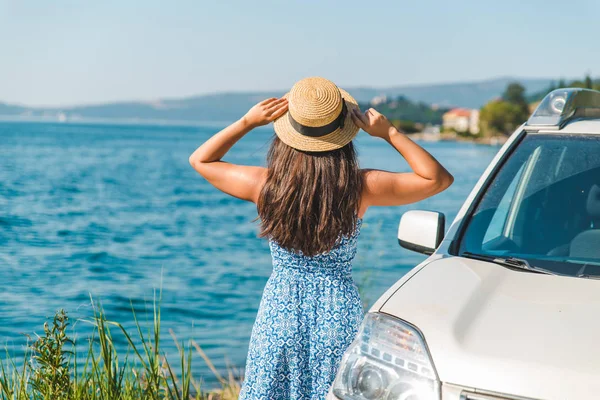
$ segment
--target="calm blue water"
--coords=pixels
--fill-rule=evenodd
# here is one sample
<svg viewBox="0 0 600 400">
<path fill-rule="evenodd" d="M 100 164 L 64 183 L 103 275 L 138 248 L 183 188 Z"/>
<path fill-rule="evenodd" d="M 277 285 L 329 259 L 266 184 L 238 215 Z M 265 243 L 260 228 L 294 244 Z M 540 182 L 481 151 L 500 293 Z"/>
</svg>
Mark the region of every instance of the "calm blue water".
<svg viewBox="0 0 600 400">
<path fill-rule="evenodd" d="M 25 334 L 41 333 L 43 322 L 59 308 L 68 310 L 81 343 L 90 330 L 90 326 L 79 320 L 91 317 L 90 296 L 102 302 L 108 318 L 133 328 L 130 300 L 143 322 L 150 319 L 153 296 L 162 286 L 163 349 L 175 362 L 177 351 L 167 329 L 172 329 L 180 340 L 195 338 L 219 369 L 227 364 L 244 367 L 249 337 L 264 286 L 271 272 L 271 262 L 267 242 L 257 238 L 256 210 L 252 204 L 226 196 L 209 185 L 189 167 L 188 155 L 220 127 L 85 125 L 34 123 L 0 123 L 0 321 L 0 342 L 17 355 L 26 343 Z M 499 148 L 494 147 L 452 143 L 424 143 L 425 147 L 453 173 L 456 183 L 445 192 L 415 205 L 392 208 L 373 208 L 366 213 L 353 273 L 366 301 L 372 304 L 390 285 L 425 257 L 400 248 L 397 243 L 397 226 L 402 212 L 414 208 L 435 209 L 445 213 L 450 222 L 481 173 Z M 356 139 L 362 166 L 401 171 L 409 170 L 407 164 L 390 146 L 363 133 Z M 264 158 L 272 133 L 269 127 L 252 132 L 235 146 L 226 159 L 233 162 L 264 165 Z M 199 356 L 194 357 L 194 372 L 209 383 L 215 381 Z M 115 331 L 116 342 L 124 347 L 125 341 Z"/>
</svg>

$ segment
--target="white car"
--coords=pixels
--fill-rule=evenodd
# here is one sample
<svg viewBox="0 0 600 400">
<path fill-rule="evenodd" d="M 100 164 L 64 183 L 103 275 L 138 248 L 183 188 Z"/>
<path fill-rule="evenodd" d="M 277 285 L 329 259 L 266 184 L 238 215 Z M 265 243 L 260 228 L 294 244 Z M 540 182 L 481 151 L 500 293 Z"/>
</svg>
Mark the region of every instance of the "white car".
<svg viewBox="0 0 600 400">
<path fill-rule="evenodd" d="M 600 399 L 600 92 L 581 89 L 559 89 L 546 96 L 529 120 L 512 135 L 489 166 L 467 199 L 444 237 L 444 214 L 428 211 L 408 211 L 402 217 L 397 235 L 402 246 L 431 256 L 404 276 L 371 307 L 356 338 L 344 356 L 327 399 L 356 400 L 376 399 L 401 400 Z"/>
</svg>

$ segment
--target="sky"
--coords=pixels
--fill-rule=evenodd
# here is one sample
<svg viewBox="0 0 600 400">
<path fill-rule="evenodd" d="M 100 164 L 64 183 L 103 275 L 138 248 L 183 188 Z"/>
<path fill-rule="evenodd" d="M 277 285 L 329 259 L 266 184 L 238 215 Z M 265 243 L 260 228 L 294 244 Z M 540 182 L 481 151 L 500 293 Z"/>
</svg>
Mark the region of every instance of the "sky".
<svg viewBox="0 0 600 400">
<path fill-rule="evenodd" d="M 0 0 L 0 102 L 40 106 L 54 106 L 183 97 L 214 92 L 288 89 L 295 81 L 308 76 L 324 76 L 342 87 L 370 86 L 379 87 L 411 84 L 474 81 L 503 76 L 556 78 L 582 77 L 586 72 L 600 77 L 600 0 L 497 0 L 492 2 L 483 0 L 342 1 L 312 0 L 297 1 L 111 0 Z"/>
</svg>

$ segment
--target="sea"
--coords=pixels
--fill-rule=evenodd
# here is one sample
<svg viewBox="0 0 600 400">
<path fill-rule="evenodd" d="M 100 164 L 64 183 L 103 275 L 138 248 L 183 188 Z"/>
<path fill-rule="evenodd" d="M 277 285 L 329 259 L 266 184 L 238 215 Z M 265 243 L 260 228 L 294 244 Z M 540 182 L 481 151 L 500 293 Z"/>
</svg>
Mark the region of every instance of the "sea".
<svg viewBox="0 0 600 400">
<path fill-rule="evenodd" d="M 101 305 L 108 320 L 119 322 L 136 337 L 133 308 L 145 334 L 152 327 L 153 305 L 160 301 L 161 319 L 161 350 L 176 366 L 179 361 L 176 339 L 185 346 L 193 338 L 222 373 L 228 368 L 243 370 L 252 326 L 266 281 L 273 270 L 267 241 L 258 237 L 257 211 L 253 204 L 228 196 L 211 186 L 189 166 L 188 157 L 197 147 L 223 127 L 214 123 L 202 126 L 96 123 L 0 122 L 0 332 L 1 360 L 6 364 L 8 355 L 19 359 L 56 311 L 64 308 L 70 319 L 69 333 L 84 350 L 92 331 L 93 304 Z M 367 308 L 394 283 L 426 257 L 400 248 L 396 237 L 401 214 L 412 208 L 441 211 L 450 223 L 478 179 L 500 147 L 457 142 L 424 142 L 420 143 L 454 175 L 455 183 L 444 192 L 419 203 L 398 207 L 373 207 L 366 212 L 352 273 Z M 361 167 L 400 171 L 410 171 L 404 159 L 387 143 L 361 132 L 355 140 Z M 235 163 L 264 166 L 266 152 L 274 132 L 268 126 L 248 133 L 223 159 Z M 194 351 L 192 365 L 194 378 L 210 387 L 218 382 L 201 357 Z M 128 342 L 116 328 L 111 331 L 116 345 L 125 354 Z"/>
</svg>

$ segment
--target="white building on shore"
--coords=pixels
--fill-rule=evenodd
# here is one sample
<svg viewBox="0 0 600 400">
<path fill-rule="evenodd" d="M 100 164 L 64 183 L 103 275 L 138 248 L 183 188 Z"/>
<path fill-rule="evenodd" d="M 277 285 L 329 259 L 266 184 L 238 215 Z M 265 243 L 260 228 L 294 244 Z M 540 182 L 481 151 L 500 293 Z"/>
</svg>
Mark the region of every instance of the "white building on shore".
<svg viewBox="0 0 600 400">
<path fill-rule="evenodd" d="M 444 129 L 450 129 L 459 132 L 468 132 L 472 134 L 476 134 L 479 133 L 479 110 L 475 109 L 456 108 L 446 112 L 443 116 L 443 125 Z"/>
<path fill-rule="evenodd" d="M 387 102 L 387 97 L 385 94 L 381 94 L 381 95 L 373 97 L 370 101 L 370 105 L 373 106 L 374 106 Z"/>
</svg>

